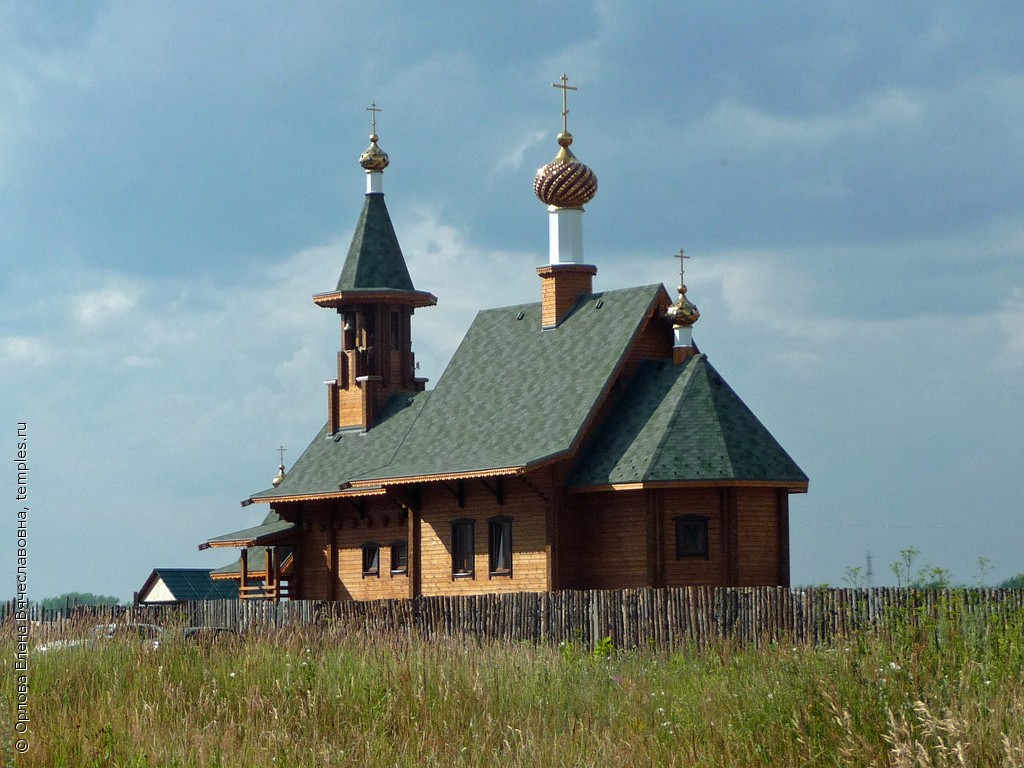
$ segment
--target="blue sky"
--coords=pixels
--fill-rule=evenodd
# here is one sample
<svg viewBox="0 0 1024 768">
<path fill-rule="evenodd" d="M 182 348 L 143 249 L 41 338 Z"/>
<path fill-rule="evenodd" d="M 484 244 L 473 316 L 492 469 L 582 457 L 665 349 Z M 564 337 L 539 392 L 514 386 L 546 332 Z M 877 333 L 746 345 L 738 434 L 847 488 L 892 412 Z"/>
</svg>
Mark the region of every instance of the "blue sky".
<svg viewBox="0 0 1024 768">
<path fill-rule="evenodd" d="M 564 71 L 580 89 L 569 97 L 573 151 L 599 175 L 600 188 L 585 217 L 586 256 L 599 267 L 597 289 L 676 280 L 677 249 L 689 252 L 688 295 L 702 310 L 694 337 L 720 371 L 812 478 L 809 494 L 792 498 L 793 582 L 842 584 L 846 570 L 874 556 L 875 584 L 893 581 L 888 567 L 908 545 L 964 583 L 979 577 L 978 557 L 990 558 L 989 582 L 1024 571 L 1024 471 L 1024 204 L 1024 7 L 1017 3 L 817 3 L 639 4 L 609 1 L 550 3 L 65 3 L 0 5 L 0 423 L 13 460 L 17 421 L 30 425 L 31 591 L 36 598 L 76 589 L 130 597 L 154 566 L 221 566 L 228 556 L 195 548 L 204 538 L 255 523 L 265 509 L 238 505 L 274 477 L 279 443 L 293 461 L 324 420 L 325 392 L 338 345 L 336 317 L 309 300 L 335 283 L 365 191 L 357 158 L 368 142 L 370 101 L 380 104 L 379 133 L 392 162 L 384 177 L 388 204 L 415 283 L 440 299 L 414 318 L 414 347 L 424 375 L 435 381 L 478 309 L 540 298 L 535 267 L 546 260 L 547 214 L 531 192 L 532 173 L 555 155 L 561 103 L 553 84 Z M 0 468 L 9 521 L 14 519 L 14 464 Z M 0 559 L 13 563 L 13 534 Z"/>
</svg>

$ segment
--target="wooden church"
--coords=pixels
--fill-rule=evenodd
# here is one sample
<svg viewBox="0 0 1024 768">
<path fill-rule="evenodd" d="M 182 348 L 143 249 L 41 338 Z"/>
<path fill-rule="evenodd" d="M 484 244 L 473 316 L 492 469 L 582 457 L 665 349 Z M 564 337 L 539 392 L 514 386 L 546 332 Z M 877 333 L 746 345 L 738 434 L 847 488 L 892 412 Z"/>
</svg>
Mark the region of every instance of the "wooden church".
<svg viewBox="0 0 1024 768">
<path fill-rule="evenodd" d="M 240 548 L 239 561 L 212 574 L 214 578 L 237 580 L 242 597 L 348 600 L 501 592 L 686 585 L 789 585 L 789 494 L 807 491 L 807 477 L 692 342 L 692 328 L 699 316 L 681 281 L 675 301 L 661 284 L 594 292 L 596 267 L 583 259 L 583 207 L 597 192 L 597 177 L 570 149 L 563 77 L 563 126 L 555 159 L 537 172 L 533 191 L 548 208 L 549 260 L 538 269 L 540 301 L 481 311 L 432 391 L 415 375 L 412 330 L 414 311 L 437 304 L 436 296 L 414 287 L 384 200 L 382 180 L 388 161 L 374 129 L 360 163 L 366 174 L 366 197 L 335 289 L 313 296 L 316 306 L 335 310 L 341 322 L 336 377 L 327 383 L 326 423 L 292 467 L 250 500 L 270 507 L 262 525 L 210 539 L 200 547 Z"/>
</svg>

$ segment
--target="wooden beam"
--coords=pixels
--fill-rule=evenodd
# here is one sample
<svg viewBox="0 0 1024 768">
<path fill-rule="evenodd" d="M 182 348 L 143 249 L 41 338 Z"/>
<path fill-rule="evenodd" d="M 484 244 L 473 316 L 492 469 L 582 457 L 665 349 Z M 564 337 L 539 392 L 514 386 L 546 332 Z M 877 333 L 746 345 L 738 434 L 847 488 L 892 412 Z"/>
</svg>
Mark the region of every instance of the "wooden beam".
<svg viewBox="0 0 1024 768">
<path fill-rule="evenodd" d="M 240 576 L 240 598 L 242 593 L 247 586 L 248 576 L 248 549 L 243 547 L 240 551 L 240 561 L 241 565 Z"/>
<path fill-rule="evenodd" d="M 337 529 L 333 522 L 330 528 L 329 553 L 329 566 L 330 576 L 329 599 L 333 601 L 338 599 L 338 584 L 340 579 L 338 549 L 337 536 Z"/>
<path fill-rule="evenodd" d="M 780 488 L 777 492 L 777 513 L 778 585 L 785 587 L 790 587 L 790 545 L 788 492 Z"/>
<path fill-rule="evenodd" d="M 500 506 L 504 504 L 504 478 L 501 476 L 495 478 L 495 485 L 493 488 L 487 479 L 482 479 L 482 482 L 487 489 L 495 496 L 497 503 Z"/>
<path fill-rule="evenodd" d="M 456 481 L 456 488 L 453 490 L 447 482 L 441 482 L 440 485 L 448 491 L 456 500 L 459 508 L 464 508 L 465 504 L 465 484 L 464 480 L 460 479 Z"/>
</svg>

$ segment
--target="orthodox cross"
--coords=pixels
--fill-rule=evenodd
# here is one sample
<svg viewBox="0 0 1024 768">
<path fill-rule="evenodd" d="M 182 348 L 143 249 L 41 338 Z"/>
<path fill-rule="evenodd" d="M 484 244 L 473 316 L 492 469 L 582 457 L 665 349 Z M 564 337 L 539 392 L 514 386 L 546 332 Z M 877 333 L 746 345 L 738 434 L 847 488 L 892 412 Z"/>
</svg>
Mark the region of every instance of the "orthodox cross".
<svg viewBox="0 0 1024 768">
<path fill-rule="evenodd" d="M 377 113 L 382 111 L 382 109 L 378 108 L 375 102 L 371 102 L 371 107 L 365 109 L 372 112 L 372 132 L 375 136 L 377 134 L 376 127 L 376 117 Z"/>
<path fill-rule="evenodd" d="M 280 455 L 280 462 L 282 466 L 283 464 L 283 455 L 286 450 L 283 446 L 279 446 L 278 450 Z"/>
<path fill-rule="evenodd" d="M 567 102 L 567 92 L 571 90 L 575 91 L 579 88 L 568 85 L 568 79 L 567 74 L 563 73 L 561 77 L 561 84 L 552 84 L 552 87 L 558 88 L 563 91 L 562 97 L 563 107 L 562 113 L 563 121 L 563 132 L 567 134 L 567 117 L 568 113 Z"/>
<path fill-rule="evenodd" d="M 684 285 L 684 266 L 685 260 L 691 258 L 686 255 L 683 249 L 681 248 L 679 253 L 673 257 L 680 259 L 680 286 Z"/>
</svg>

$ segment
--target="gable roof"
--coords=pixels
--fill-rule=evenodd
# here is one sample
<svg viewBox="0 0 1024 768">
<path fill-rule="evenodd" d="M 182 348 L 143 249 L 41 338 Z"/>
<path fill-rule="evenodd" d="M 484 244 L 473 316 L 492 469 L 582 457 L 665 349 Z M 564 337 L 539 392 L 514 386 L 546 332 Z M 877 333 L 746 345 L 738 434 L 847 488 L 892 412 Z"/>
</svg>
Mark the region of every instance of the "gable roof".
<svg viewBox="0 0 1024 768">
<path fill-rule="evenodd" d="M 541 330 L 541 303 L 532 303 L 480 312 L 432 392 L 391 397 L 376 425 L 366 432 L 346 431 L 330 437 L 323 428 L 277 488 L 253 495 L 253 500 L 273 500 L 339 492 L 341 485 L 368 487 L 384 482 L 514 472 L 570 452 L 576 447 L 644 321 L 664 294 L 661 284 L 592 294 L 582 298 L 557 329 Z"/>
<path fill-rule="evenodd" d="M 706 355 L 697 354 L 678 366 L 669 361 L 649 361 L 642 364 L 623 396 L 578 461 L 567 482 L 573 488 L 619 484 L 698 481 L 756 481 L 782 485 L 803 490 L 809 479 L 708 361 Z"/>
<path fill-rule="evenodd" d="M 153 571 L 139 592 L 139 602 L 174 602 L 216 599 L 237 599 L 238 595 L 237 583 L 221 581 L 214 581 L 211 577 L 211 569 L 171 568 L 158 568 Z"/>
</svg>

